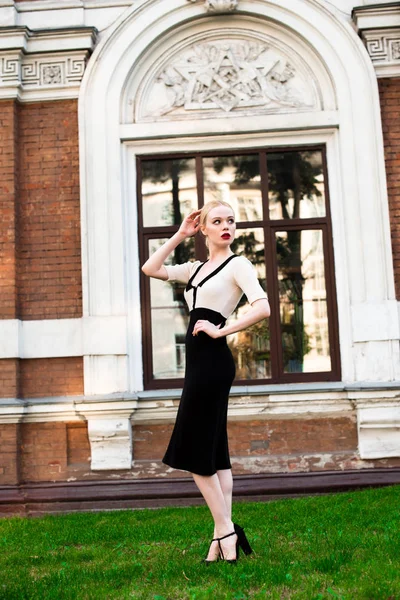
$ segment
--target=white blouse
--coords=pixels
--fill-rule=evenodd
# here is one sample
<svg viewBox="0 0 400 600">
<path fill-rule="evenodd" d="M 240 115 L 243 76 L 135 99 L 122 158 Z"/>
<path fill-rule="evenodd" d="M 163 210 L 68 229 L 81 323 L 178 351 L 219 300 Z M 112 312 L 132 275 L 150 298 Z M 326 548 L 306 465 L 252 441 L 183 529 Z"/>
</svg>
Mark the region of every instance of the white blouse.
<svg viewBox="0 0 400 600">
<path fill-rule="evenodd" d="M 196 272 L 203 263 L 197 260 L 175 265 L 164 265 L 167 271 L 169 281 L 178 281 L 188 284 L 192 276 L 196 273 L 191 283 L 185 289 L 184 296 L 190 311 L 196 308 L 209 308 L 219 313 L 227 319 L 232 314 L 243 294 L 245 294 L 250 304 L 259 299 L 268 297 L 258 281 L 256 271 L 251 262 L 244 256 L 237 255 L 233 258 L 228 259 L 208 275 L 202 277 L 202 268 L 197 274 Z"/>
</svg>

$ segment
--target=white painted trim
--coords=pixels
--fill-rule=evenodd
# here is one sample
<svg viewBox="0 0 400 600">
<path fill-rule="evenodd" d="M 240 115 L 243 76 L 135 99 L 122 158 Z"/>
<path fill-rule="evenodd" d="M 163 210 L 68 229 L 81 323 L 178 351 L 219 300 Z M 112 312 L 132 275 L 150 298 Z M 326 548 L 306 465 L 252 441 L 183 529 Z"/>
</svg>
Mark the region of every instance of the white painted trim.
<svg viewBox="0 0 400 600">
<path fill-rule="evenodd" d="M 180 139 L 195 135 L 223 135 L 247 133 L 251 134 L 290 131 L 295 135 L 302 132 L 327 128 L 338 127 L 340 121 L 338 111 L 333 110 L 309 113 L 305 112 L 300 113 L 277 114 L 254 116 L 232 117 L 195 120 L 191 122 L 183 121 L 178 121 L 163 123 L 155 123 L 121 124 L 119 130 L 121 141 L 136 140 L 158 140 L 168 138 Z M 160 124 L 162 128 L 162 136 L 160 136 Z"/>
<path fill-rule="evenodd" d="M 360 406 L 357 411 L 358 415 L 358 432 L 360 457 L 363 459 L 374 459 L 396 457 L 400 457 L 400 403 L 387 403 L 383 404 L 379 403 L 379 406 Z"/>
<path fill-rule="evenodd" d="M 11 358 L 18 358 L 25 359 L 66 357 L 90 355 L 94 356 L 121 355 L 127 355 L 126 322 L 126 316 L 103 316 L 72 319 L 58 319 L 23 321 L 17 320 L 0 320 L 0 359 Z"/>
<path fill-rule="evenodd" d="M 385 3 L 375 3 L 371 6 L 368 5 L 355 7 L 353 11 L 353 19 L 357 28 L 361 30 L 376 28 L 383 28 L 400 26 L 400 8 L 398 3 L 390 3 L 385 5 Z"/>
<path fill-rule="evenodd" d="M 40 1 L 36 0 L 33 4 L 31 1 L 21 2 L 15 4 L 15 10 L 22 13 L 24 12 L 49 11 L 59 10 L 63 11 L 69 9 L 79 8 L 88 9 L 94 9 L 116 7 L 124 7 L 132 5 L 133 0 L 63 0 L 62 4 L 60 4 L 59 0 L 44 0 Z"/>
<path fill-rule="evenodd" d="M 94 26 L 101 32 L 112 24 L 128 7 L 132 6 L 133 0 L 85 0 L 79 1 L 61 0 L 50 0 L 22 2 L 4 1 L 0 1 L 0 26 L 25 26 L 34 29 L 58 29 L 67 27 Z"/>
<path fill-rule="evenodd" d="M 357 384 L 357 390 L 341 382 L 306 384 L 288 384 L 268 386 L 233 386 L 230 394 L 229 417 L 235 420 L 252 419 L 268 419 L 270 415 L 281 416 L 316 414 L 326 415 L 351 412 L 355 409 L 370 409 L 386 407 L 400 407 L 399 397 L 400 380 L 385 388 L 380 382 L 365 382 Z M 22 400 L 12 398 L 0 399 L 0 423 L 11 422 L 28 422 L 75 421 L 90 418 L 106 418 L 131 413 L 133 422 L 174 422 L 182 389 L 167 390 L 140 392 L 136 394 L 100 394 L 96 396 L 75 396 L 40 398 Z"/>
</svg>

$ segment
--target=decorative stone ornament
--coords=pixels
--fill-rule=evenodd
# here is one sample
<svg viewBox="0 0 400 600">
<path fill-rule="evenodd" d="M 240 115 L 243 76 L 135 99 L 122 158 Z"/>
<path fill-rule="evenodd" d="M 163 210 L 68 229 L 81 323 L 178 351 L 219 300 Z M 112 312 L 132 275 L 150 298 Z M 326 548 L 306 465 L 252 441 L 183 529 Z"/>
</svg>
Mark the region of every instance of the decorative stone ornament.
<svg viewBox="0 0 400 600">
<path fill-rule="evenodd" d="M 232 12 L 237 9 L 238 5 L 238 0 L 205 0 L 204 4 L 207 12 L 214 13 L 221 13 Z M 188 0 L 192 2 L 197 2 L 197 0 Z"/>
<path fill-rule="evenodd" d="M 152 74 L 152 80 L 143 84 L 144 96 L 140 96 L 134 103 L 137 108 L 136 121 L 188 118 L 195 113 L 210 116 L 223 112 L 235 114 L 254 114 L 254 111 L 281 112 L 318 109 L 318 100 L 313 83 L 313 75 L 290 50 L 275 45 L 273 40 L 266 41 L 232 33 L 232 37 L 223 37 L 193 44 L 182 48 L 174 55 L 168 58 L 160 68 Z"/>
</svg>

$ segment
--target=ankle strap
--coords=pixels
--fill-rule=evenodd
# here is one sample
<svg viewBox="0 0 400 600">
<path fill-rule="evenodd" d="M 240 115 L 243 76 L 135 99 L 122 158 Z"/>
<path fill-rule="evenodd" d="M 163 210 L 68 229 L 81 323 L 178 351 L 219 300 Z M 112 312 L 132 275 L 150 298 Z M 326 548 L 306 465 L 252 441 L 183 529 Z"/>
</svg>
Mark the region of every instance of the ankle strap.
<svg viewBox="0 0 400 600">
<path fill-rule="evenodd" d="M 233 532 L 224 536 L 220 538 L 216 538 L 216 540 L 222 540 L 226 538 L 236 534 L 236 533 L 234 530 Z"/>
</svg>

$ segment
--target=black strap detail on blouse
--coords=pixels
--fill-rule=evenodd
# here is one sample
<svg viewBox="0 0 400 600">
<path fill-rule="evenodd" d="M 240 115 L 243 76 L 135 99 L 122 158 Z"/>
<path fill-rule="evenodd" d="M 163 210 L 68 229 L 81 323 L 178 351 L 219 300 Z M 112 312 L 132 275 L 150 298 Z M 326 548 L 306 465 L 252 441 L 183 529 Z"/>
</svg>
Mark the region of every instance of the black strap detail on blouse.
<svg viewBox="0 0 400 600">
<path fill-rule="evenodd" d="M 208 260 L 201 264 L 199 266 L 189 280 L 186 287 L 187 292 L 193 288 L 193 309 L 195 308 L 197 292 L 197 288 L 200 287 L 208 280 L 224 268 L 227 263 L 232 259 L 239 255 L 234 254 L 229 257 L 218 267 L 208 275 L 200 282 L 196 286 L 192 284 L 192 282 L 196 275 Z"/>
</svg>

